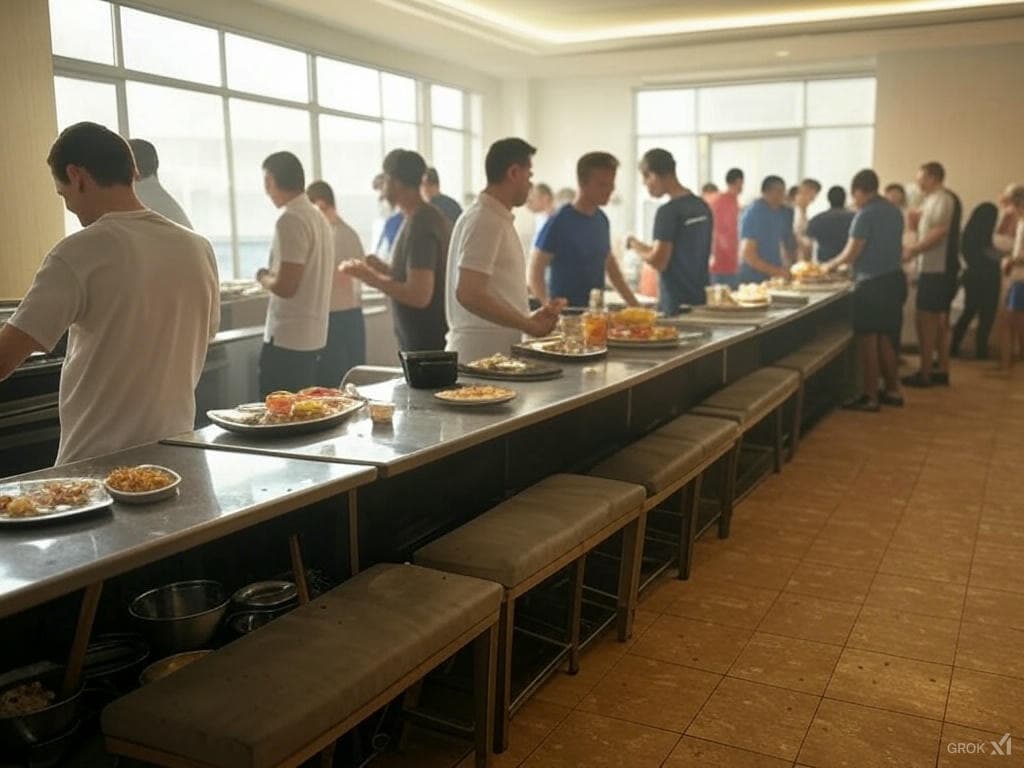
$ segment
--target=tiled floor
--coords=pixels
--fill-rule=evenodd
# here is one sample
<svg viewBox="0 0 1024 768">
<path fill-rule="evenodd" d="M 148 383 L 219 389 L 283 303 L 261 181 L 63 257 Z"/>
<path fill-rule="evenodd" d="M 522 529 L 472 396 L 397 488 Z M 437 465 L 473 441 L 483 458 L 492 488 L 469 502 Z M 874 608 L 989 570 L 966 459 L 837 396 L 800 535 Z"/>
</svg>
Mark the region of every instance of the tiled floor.
<svg viewBox="0 0 1024 768">
<path fill-rule="evenodd" d="M 760 486 L 737 510 L 730 540 L 700 540 L 694 574 L 686 583 L 667 577 L 651 589 L 642 603 L 635 638 L 624 646 L 605 636 L 584 655 L 579 676 L 558 675 L 539 691 L 513 721 L 511 750 L 494 761 L 500 768 L 652 767 L 681 768 L 1017 768 L 1024 766 L 1024 512 L 1020 475 L 1024 444 L 1024 368 L 1005 378 L 983 364 L 958 363 L 951 388 L 908 392 L 908 407 L 876 415 L 834 412 L 807 436 L 795 461 Z M 387 755 L 383 766 L 472 766 L 467 745 L 413 732 L 406 753 Z M 997 755 L 993 745 L 1009 733 L 1016 740 L 1010 755 Z"/>
</svg>

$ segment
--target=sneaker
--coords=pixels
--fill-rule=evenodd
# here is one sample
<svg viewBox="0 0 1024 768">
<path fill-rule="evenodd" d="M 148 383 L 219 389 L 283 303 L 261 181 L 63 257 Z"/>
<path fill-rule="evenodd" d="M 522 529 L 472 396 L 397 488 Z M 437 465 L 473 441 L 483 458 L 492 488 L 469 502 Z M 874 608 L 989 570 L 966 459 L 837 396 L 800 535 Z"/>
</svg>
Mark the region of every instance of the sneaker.
<svg viewBox="0 0 1024 768">
<path fill-rule="evenodd" d="M 842 408 L 846 410 L 868 412 L 878 412 L 880 409 L 878 402 L 865 395 L 861 396 L 842 404 Z"/>
<path fill-rule="evenodd" d="M 931 381 L 933 385 L 949 386 L 950 384 L 949 372 L 934 371 L 931 375 Z"/>
<path fill-rule="evenodd" d="M 919 372 L 902 378 L 901 383 L 905 386 L 916 388 L 929 388 L 932 384 L 930 377 L 926 376 Z"/>
<path fill-rule="evenodd" d="M 878 395 L 878 402 L 882 405 L 897 407 L 903 407 L 905 403 L 902 395 L 898 394 L 892 394 L 880 389 Z"/>
</svg>

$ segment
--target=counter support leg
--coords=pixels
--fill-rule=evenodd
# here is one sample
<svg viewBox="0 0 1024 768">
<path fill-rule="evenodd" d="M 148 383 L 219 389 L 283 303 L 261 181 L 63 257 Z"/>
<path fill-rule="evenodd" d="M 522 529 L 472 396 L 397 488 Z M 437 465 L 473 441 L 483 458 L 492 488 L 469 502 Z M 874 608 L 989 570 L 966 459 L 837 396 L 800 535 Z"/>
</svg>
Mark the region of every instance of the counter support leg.
<svg viewBox="0 0 1024 768">
<path fill-rule="evenodd" d="M 348 492 L 348 524 L 350 572 L 350 576 L 354 576 L 360 572 L 359 551 L 358 492 L 354 489 Z"/>
<path fill-rule="evenodd" d="M 61 694 L 63 699 L 73 694 L 77 689 L 80 682 L 83 669 L 85 656 L 100 598 L 102 592 L 103 582 L 99 581 L 86 587 L 84 591 L 77 624 L 65 671 Z"/>
<path fill-rule="evenodd" d="M 298 595 L 299 604 L 304 605 L 310 601 L 310 596 L 302 554 L 298 534 L 291 534 L 289 537 L 289 549 L 292 569 Z"/>
</svg>

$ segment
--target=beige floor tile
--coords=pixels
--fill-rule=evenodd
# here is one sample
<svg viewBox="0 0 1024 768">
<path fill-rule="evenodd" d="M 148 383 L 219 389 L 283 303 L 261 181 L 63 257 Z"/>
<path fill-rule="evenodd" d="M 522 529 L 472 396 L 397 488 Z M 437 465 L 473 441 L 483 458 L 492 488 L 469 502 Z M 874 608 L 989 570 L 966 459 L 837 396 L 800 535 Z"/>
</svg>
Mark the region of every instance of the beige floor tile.
<svg viewBox="0 0 1024 768">
<path fill-rule="evenodd" d="M 721 679 L 720 675 L 670 663 L 627 654 L 580 703 L 576 709 L 676 732 L 682 734 Z"/>
<path fill-rule="evenodd" d="M 945 719 L 949 722 L 999 733 L 1007 732 L 1024 734 L 1024 687 L 1018 679 L 958 668 L 954 669 Z"/>
<path fill-rule="evenodd" d="M 878 569 L 883 574 L 929 579 L 959 584 L 966 584 L 970 570 L 971 550 L 955 552 L 939 552 L 890 546 L 885 555 Z"/>
<path fill-rule="evenodd" d="M 734 521 L 731 534 L 727 542 L 728 550 L 739 551 L 755 554 L 763 553 L 799 559 L 806 553 L 816 536 L 817 530 L 775 524 L 759 520 L 749 520 L 738 523 Z"/>
<path fill-rule="evenodd" d="M 847 642 L 849 647 L 942 664 L 952 665 L 954 659 L 960 622 L 955 620 L 888 610 L 865 608 L 861 612 Z"/>
<path fill-rule="evenodd" d="M 659 614 L 676 599 L 680 591 L 684 589 L 687 582 L 680 581 L 671 574 L 664 574 L 648 587 L 639 597 L 638 608 L 650 613 Z"/>
<path fill-rule="evenodd" d="M 952 668 L 948 666 L 848 648 L 843 651 L 825 693 L 828 698 L 942 720 Z"/>
<path fill-rule="evenodd" d="M 816 768 L 934 768 L 942 723 L 931 720 L 826 699 L 822 701 L 799 754 L 799 763 Z"/>
<path fill-rule="evenodd" d="M 787 592 L 809 595 L 837 601 L 861 603 L 865 600 L 874 575 L 866 571 L 841 568 L 813 562 L 803 562 L 797 568 L 786 587 Z"/>
<path fill-rule="evenodd" d="M 769 589 L 782 589 L 799 563 L 799 559 L 764 553 L 753 554 L 737 551 L 733 552 L 726 549 L 722 551 L 710 562 L 704 565 L 697 561 L 697 578 L 721 581 L 730 581 L 751 586 Z"/>
<path fill-rule="evenodd" d="M 567 707 L 574 707 L 607 673 L 626 653 L 626 646 L 616 641 L 612 634 L 606 634 L 592 644 L 583 652 L 579 672 L 575 675 L 568 675 L 563 669 L 556 672 L 533 696 L 539 700 Z"/>
<path fill-rule="evenodd" d="M 1019 678 L 1024 678 L 1024 631 L 1007 627 L 967 623 L 962 624 L 957 646 L 956 666 L 979 671 Z"/>
<path fill-rule="evenodd" d="M 979 544 L 975 549 L 970 578 L 971 586 L 989 589 L 997 589 L 1024 594 L 1024 550 L 987 545 L 983 546 Z"/>
<path fill-rule="evenodd" d="M 794 760 L 820 700 L 817 696 L 726 678 L 710 698 L 687 731 L 687 735 L 702 738 L 788 760 Z"/>
<path fill-rule="evenodd" d="M 522 764 L 526 768 L 578 768 L 583 765 L 589 768 L 658 768 L 673 749 L 679 738 L 677 734 L 623 721 L 583 712 L 571 712 Z"/>
<path fill-rule="evenodd" d="M 736 659 L 752 634 L 752 630 L 729 627 L 663 614 L 630 651 L 639 656 L 683 665 L 723 675 Z"/>
<path fill-rule="evenodd" d="M 517 712 L 511 722 L 509 748 L 503 754 L 493 756 L 492 768 L 516 768 L 571 712 L 569 708 L 545 702 L 533 697 Z M 474 754 L 470 753 L 459 763 L 458 768 L 474 768 Z"/>
<path fill-rule="evenodd" d="M 1024 594 L 1001 591 L 969 586 L 967 592 L 967 599 L 964 611 L 964 621 L 968 622 L 1004 626 L 1024 630 Z"/>
<path fill-rule="evenodd" d="M 886 543 L 869 543 L 857 541 L 844 541 L 842 537 L 816 540 L 805 555 L 803 560 L 829 565 L 872 572 L 876 571 L 885 553 Z"/>
<path fill-rule="evenodd" d="M 681 590 L 675 600 L 665 608 L 663 613 L 730 626 L 753 629 L 759 624 L 779 594 L 777 590 L 762 589 L 732 582 L 716 582 L 708 580 L 696 580 L 686 584 L 687 589 Z"/>
<path fill-rule="evenodd" d="M 1015 522 L 1000 520 L 987 520 L 984 516 L 979 524 L 977 539 L 979 545 L 985 547 L 1004 547 L 1018 549 L 1024 549 L 1024 521 L 1019 516 Z"/>
<path fill-rule="evenodd" d="M 881 574 L 877 574 L 864 605 L 874 608 L 924 614 L 945 618 L 960 619 L 962 614 L 965 586 L 928 580 Z"/>
<path fill-rule="evenodd" d="M 469 754 L 472 762 L 472 745 L 468 740 L 446 735 L 436 731 L 409 725 L 403 748 L 399 751 L 384 752 L 374 761 L 374 765 L 383 768 L 450 768 Z"/>
<path fill-rule="evenodd" d="M 754 635 L 729 672 L 729 676 L 803 692 L 820 695 L 824 692 L 842 649 L 837 646 L 758 632 Z"/>
<path fill-rule="evenodd" d="M 1018 747 L 1011 735 L 1009 755 L 1006 751 L 1005 735 L 972 729 L 947 723 L 943 727 L 937 768 L 1024 768 L 1024 751 Z"/>
<path fill-rule="evenodd" d="M 854 604 L 825 600 L 809 596 L 785 593 L 776 602 L 759 627 L 759 631 L 796 638 L 838 645 L 844 645 L 860 608 Z"/>
<path fill-rule="evenodd" d="M 789 761 L 752 752 L 701 739 L 685 736 L 678 744 L 664 764 L 662 768 L 789 768 Z"/>
</svg>

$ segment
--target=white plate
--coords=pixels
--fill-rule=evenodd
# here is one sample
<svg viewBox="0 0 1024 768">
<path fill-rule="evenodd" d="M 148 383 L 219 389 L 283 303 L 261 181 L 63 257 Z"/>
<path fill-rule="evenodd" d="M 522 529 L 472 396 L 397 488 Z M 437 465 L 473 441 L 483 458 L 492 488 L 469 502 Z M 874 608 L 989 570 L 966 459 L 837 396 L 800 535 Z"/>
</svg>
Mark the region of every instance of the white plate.
<svg viewBox="0 0 1024 768">
<path fill-rule="evenodd" d="M 127 492 L 118 490 L 112 487 L 104 481 L 105 489 L 113 499 L 119 502 L 130 504 L 143 504 L 156 502 L 175 496 L 182 479 L 180 475 L 171 469 L 162 466 L 161 465 L 138 465 L 138 468 L 150 468 L 159 470 L 171 476 L 173 482 L 167 486 L 152 491 L 138 492 Z"/>
<path fill-rule="evenodd" d="M 444 392 L 453 391 L 453 389 L 462 389 L 462 387 L 457 387 L 433 393 L 434 398 L 448 405 L 469 407 L 499 404 L 511 401 L 518 395 L 514 390 L 507 390 L 507 393 L 496 397 L 467 400 L 455 399 L 450 399 L 443 397 Z"/>
<path fill-rule="evenodd" d="M 35 488 L 51 483 L 70 482 L 86 482 L 93 485 L 88 502 L 80 506 L 60 506 L 51 511 L 23 517 L 13 517 L 0 513 L 0 526 L 30 524 L 74 517 L 90 513 L 110 506 L 113 503 L 102 482 L 93 478 L 52 478 L 40 480 L 32 480 L 0 485 L 0 495 L 19 496 L 30 492 Z"/>
<path fill-rule="evenodd" d="M 560 339 L 556 338 L 537 339 L 516 344 L 513 348 L 518 351 L 528 354 L 566 361 L 586 361 L 598 359 L 607 355 L 607 348 L 593 348 L 575 353 L 569 353 L 545 348 L 546 346 L 557 343 Z"/>
<path fill-rule="evenodd" d="M 281 424 L 242 424 L 231 420 L 231 415 L 240 412 L 254 412 L 256 404 L 245 404 L 236 409 L 224 409 L 207 411 L 206 415 L 214 424 L 228 431 L 242 434 L 271 437 L 304 434 L 328 429 L 339 424 L 356 411 L 363 407 L 364 402 L 357 401 L 337 412 L 320 418 Z"/>
</svg>

